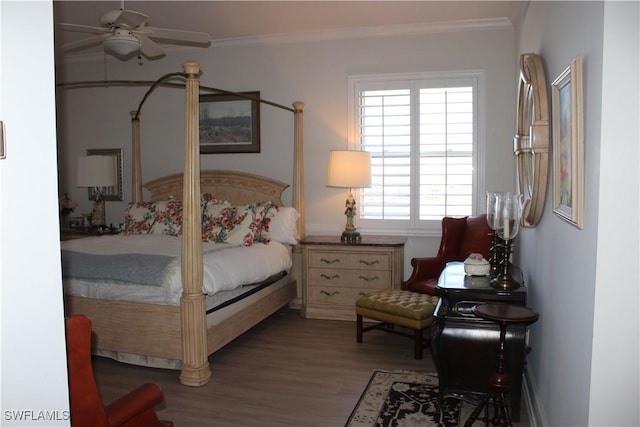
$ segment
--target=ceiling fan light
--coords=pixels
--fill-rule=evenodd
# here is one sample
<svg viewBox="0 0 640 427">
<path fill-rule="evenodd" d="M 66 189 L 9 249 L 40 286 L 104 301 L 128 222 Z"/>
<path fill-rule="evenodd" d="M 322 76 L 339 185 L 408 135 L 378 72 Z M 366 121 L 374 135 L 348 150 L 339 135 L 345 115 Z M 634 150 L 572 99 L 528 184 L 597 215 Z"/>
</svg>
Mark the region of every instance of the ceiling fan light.
<svg viewBox="0 0 640 427">
<path fill-rule="evenodd" d="M 140 48 L 140 43 L 136 37 L 130 34 L 119 34 L 117 33 L 105 39 L 103 43 L 104 47 L 107 51 L 111 52 L 119 56 L 127 56 L 133 53 L 138 51 Z"/>
</svg>

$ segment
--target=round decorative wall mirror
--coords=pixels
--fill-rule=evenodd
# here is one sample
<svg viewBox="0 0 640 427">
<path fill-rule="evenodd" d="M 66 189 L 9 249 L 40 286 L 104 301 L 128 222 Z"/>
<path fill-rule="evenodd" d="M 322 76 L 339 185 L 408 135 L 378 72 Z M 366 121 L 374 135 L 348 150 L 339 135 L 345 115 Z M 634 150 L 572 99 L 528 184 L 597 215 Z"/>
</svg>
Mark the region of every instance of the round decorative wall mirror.
<svg viewBox="0 0 640 427">
<path fill-rule="evenodd" d="M 518 189 L 523 198 L 521 222 L 523 227 L 535 227 L 543 213 L 546 194 L 549 163 L 549 112 L 546 79 L 541 59 L 537 54 L 527 53 L 520 56 L 520 73 L 516 133 L 514 139 L 514 150 L 517 162 Z"/>
</svg>

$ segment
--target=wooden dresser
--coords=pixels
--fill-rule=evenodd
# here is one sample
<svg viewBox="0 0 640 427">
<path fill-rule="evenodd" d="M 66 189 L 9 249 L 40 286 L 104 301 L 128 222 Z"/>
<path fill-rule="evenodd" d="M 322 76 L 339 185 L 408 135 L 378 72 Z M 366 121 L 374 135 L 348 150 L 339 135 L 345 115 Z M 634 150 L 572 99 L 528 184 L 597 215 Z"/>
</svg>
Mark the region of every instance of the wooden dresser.
<svg viewBox="0 0 640 427">
<path fill-rule="evenodd" d="M 302 241 L 302 313 L 304 317 L 337 320 L 355 320 L 355 301 L 362 295 L 377 289 L 388 288 L 400 288 L 403 278 L 403 258 L 405 238 L 390 236 L 362 236 L 362 241 L 358 243 L 342 243 L 339 236 L 309 236 Z"/>
</svg>

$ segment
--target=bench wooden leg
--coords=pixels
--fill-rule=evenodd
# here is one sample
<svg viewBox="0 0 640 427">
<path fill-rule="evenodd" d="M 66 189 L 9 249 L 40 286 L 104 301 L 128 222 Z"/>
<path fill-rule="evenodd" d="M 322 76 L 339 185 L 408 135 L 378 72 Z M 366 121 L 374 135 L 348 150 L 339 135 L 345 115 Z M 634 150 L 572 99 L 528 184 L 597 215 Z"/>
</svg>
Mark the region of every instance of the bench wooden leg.
<svg viewBox="0 0 640 427">
<path fill-rule="evenodd" d="M 416 329 L 414 332 L 414 358 L 418 360 L 422 359 L 423 347 L 423 330 L 421 329 Z"/>
<path fill-rule="evenodd" d="M 357 334 L 357 342 L 361 344 L 363 337 L 363 319 L 362 315 L 358 315 L 356 316 Z"/>
</svg>

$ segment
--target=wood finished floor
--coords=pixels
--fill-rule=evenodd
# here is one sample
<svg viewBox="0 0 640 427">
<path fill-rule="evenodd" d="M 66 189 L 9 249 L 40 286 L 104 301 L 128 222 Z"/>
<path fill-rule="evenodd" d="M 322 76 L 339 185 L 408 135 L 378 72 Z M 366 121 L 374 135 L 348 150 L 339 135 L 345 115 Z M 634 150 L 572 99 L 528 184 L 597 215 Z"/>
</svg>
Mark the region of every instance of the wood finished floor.
<svg viewBox="0 0 640 427">
<path fill-rule="evenodd" d="M 363 344 L 355 341 L 355 322 L 302 319 L 297 311 L 283 311 L 275 314 L 211 356 L 212 379 L 206 386 L 194 388 L 181 385 L 178 380 L 178 372 L 130 366 L 102 358 L 94 358 L 94 369 L 97 382 L 105 404 L 123 395 L 144 382 L 155 382 L 163 388 L 166 404 L 158 408 L 160 418 L 173 421 L 176 427 L 225 426 L 331 427 L 344 425 L 375 369 L 422 371 L 436 372 L 428 350 L 420 362 L 413 358 L 413 345 L 410 339 L 379 331 L 365 332 Z M 524 408 L 521 421 L 517 426 L 528 427 Z"/>
</svg>

